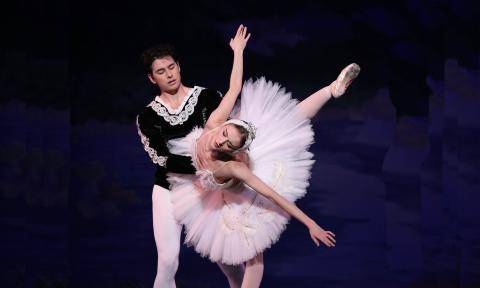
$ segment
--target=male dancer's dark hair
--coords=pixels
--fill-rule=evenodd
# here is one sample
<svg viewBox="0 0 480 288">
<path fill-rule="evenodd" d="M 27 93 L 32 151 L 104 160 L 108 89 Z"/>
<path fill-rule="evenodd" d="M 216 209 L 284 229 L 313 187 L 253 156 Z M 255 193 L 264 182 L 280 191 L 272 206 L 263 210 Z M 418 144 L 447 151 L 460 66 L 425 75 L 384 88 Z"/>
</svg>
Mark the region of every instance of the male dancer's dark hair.
<svg viewBox="0 0 480 288">
<path fill-rule="evenodd" d="M 176 51 L 174 46 L 170 44 L 160 44 L 153 46 L 144 51 L 141 56 L 142 58 L 145 70 L 148 74 L 152 73 L 151 68 L 152 63 L 157 59 L 163 58 L 168 56 L 172 57 L 175 62 L 178 62 L 178 55 Z"/>
</svg>

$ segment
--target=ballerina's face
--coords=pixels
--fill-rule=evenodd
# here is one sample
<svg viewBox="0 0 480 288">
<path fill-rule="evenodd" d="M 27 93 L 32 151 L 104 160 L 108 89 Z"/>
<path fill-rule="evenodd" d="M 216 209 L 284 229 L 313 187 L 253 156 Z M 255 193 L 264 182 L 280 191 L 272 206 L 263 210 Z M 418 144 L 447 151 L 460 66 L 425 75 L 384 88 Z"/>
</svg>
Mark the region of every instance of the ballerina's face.
<svg viewBox="0 0 480 288">
<path fill-rule="evenodd" d="M 211 141 L 211 149 L 227 153 L 231 153 L 239 149 L 243 145 L 244 141 L 244 137 L 234 125 L 230 124 L 219 127 L 215 133 L 214 131 Z"/>
</svg>

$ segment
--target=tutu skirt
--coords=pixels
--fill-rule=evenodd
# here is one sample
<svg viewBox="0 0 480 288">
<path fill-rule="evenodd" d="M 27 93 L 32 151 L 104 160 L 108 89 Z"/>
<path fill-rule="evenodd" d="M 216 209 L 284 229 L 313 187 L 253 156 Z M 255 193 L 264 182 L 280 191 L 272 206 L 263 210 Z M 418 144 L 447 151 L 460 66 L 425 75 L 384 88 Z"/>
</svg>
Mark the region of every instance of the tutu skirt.
<svg viewBox="0 0 480 288">
<path fill-rule="evenodd" d="M 209 171 L 200 170 L 194 175 L 169 174 L 175 219 L 185 227 L 186 237 L 185 242 L 193 246 L 197 252 L 213 261 L 232 265 L 242 263 L 261 253 L 277 241 L 289 220 L 289 215 L 281 208 L 246 185 L 242 184 L 231 188 L 226 185 L 207 185 L 213 177 Z M 256 137 L 251 144 L 248 152 L 252 172 L 277 192 L 292 202 L 304 196 L 309 183 L 310 173 L 313 164 L 312 155 L 308 150 L 313 140 L 313 132 L 309 120 L 302 115 L 296 106 L 298 102 L 278 84 L 261 78 L 255 81 L 249 80 L 244 84 L 241 99 L 237 105 L 235 117 L 253 123 L 256 127 Z M 195 141 L 202 134 L 202 129 L 196 128 L 186 137 L 169 141 L 170 153 L 190 156 L 195 155 Z"/>
</svg>

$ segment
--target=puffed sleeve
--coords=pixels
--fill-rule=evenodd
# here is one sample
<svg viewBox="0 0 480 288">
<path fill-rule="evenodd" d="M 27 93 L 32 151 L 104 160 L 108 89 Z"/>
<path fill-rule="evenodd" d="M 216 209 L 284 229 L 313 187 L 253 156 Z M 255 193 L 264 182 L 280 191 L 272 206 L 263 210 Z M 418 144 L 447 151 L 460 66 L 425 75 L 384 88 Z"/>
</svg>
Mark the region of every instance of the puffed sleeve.
<svg viewBox="0 0 480 288">
<path fill-rule="evenodd" d="M 203 98 L 208 102 L 206 103 L 207 111 L 208 115 L 209 115 L 219 106 L 221 101 L 222 101 L 223 95 L 221 92 L 213 89 L 206 89 L 206 97 Z"/>
<path fill-rule="evenodd" d="M 195 174 L 195 169 L 192 164 L 191 157 L 173 154 L 170 153 L 165 140 L 159 128 L 155 127 L 154 119 L 154 115 L 147 109 L 137 116 L 137 130 L 145 150 L 154 164 L 155 164 L 169 172 L 187 174 Z"/>
</svg>

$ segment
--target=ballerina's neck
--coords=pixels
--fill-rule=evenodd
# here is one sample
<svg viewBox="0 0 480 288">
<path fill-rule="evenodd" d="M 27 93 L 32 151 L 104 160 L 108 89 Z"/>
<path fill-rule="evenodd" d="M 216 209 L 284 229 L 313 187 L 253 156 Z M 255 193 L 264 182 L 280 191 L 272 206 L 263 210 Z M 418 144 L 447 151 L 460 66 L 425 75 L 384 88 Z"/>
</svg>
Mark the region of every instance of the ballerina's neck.
<svg viewBox="0 0 480 288">
<path fill-rule="evenodd" d="M 208 145 L 210 138 L 209 131 L 205 132 L 205 130 L 195 141 L 195 145 L 194 150 L 196 161 L 200 168 L 205 168 L 207 167 L 203 167 L 206 163 L 207 162 L 212 161 L 212 154 L 210 150 L 208 149 Z"/>
<path fill-rule="evenodd" d="M 211 142 L 213 137 L 214 137 L 213 133 L 220 127 L 215 128 L 202 133 L 197 139 L 195 143 L 195 151 L 197 160 L 199 163 L 208 164 L 207 166 L 212 166 L 213 162 L 217 160 L 226 161 L 234 159 L 234 157 L 229 157 L 227 153 L 222 153 L 218 151 L 211 148 L 212 147 Z M 206 165 L 201 165 L 204 166 Z"/>
</svg>

